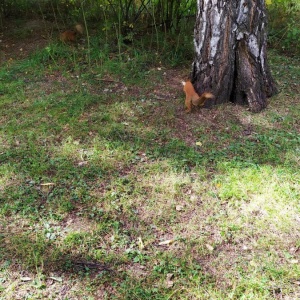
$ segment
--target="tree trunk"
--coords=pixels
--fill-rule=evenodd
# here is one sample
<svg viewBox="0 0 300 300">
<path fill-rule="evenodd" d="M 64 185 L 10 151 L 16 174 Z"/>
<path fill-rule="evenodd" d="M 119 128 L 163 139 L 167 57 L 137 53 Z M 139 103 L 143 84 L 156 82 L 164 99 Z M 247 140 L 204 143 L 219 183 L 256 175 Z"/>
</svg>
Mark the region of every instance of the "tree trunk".
<svg viewBox="0 0 300 300">
<path fill-rule="evenodd" d="M 218 104 L 230 101 L 239 104 L 248 104 L 251 111 L 258 112 L 267 106 L 267 97 L 274 95 L 277 91 L 273 78 L 272 79 L 267 61 L 266 48 L 267 37 L 266 30 L 266 17 L 265 0 L 197 0 L 198 10 L 194 34 L 195 56 L 192 73 L 192 81 L 197 92 L 200 94 L 205 91 L 211 91 L 215 96 L 214 104 Z"/>
</svg>

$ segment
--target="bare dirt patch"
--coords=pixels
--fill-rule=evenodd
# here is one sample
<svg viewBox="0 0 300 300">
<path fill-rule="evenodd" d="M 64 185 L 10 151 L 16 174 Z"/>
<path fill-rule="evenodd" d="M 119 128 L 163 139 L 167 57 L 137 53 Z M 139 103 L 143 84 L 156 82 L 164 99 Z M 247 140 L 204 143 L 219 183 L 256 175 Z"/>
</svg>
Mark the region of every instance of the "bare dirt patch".
<svg viewBox="0 0 300 300">
<path fill-rule="evenodd" d="M 3 32 L 0 35 L 0 64 L 4 64 L 14 60 L 23 59 L 27 57 L 32 53 L 37 50 L 46 47 L 50 40 L 50 34 L 52 30 L 53 24 L 50 22 L 39 20 L 34 20 L 26 21 L 19 23 L 13 20 L 9 20 L 4 28 Z"/>
</svg>

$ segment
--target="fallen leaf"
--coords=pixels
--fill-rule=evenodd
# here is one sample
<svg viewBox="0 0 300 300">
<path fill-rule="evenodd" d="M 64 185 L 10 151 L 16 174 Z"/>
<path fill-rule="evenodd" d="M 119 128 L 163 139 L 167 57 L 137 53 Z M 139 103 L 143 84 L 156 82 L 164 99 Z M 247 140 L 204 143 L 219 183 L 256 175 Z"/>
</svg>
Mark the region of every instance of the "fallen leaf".
<svg viewBox="0 0 300 300">
<path fill-rule="evenodd" d="M 172 239 L 168 240 L 166 240 L 159 243 L 160 246 L 165 245 L 169 245 L 173 243 L 175 241 Z"/>
<path fill-rule="evenodd" d="M 173 273 L 168 273 L 167 276 L 166 280 L 166 284 L 167 288 L 169 288 L 173 287 L 174 283 L 171 279 L 175 276 L 174 275 Z"/>
<path fill-rule="evenodd" d="M 138 237 L 138 242 L 137 243 L 140 250 L 143 250 L 145 247 L 143 242 L 141 238 L 142 237 Z"/>
<path fill-rule="evenodd" d="M 298 264 L 299 262 L 299 260 L 295 259 L 290 260 L 290 263 L 293 264 Z"/>
<path fill-rule="evenodd" d="M 206 244 L 207 249 L 212 252 L 214 249 L 214 247 L 209 244 Z"/>
<path fill-rule="evenodd" d="M 184 207 L 185 206 L 180 205 L 176 205 L 176 211 L 182 211 Z"/>
<path fill-rule="evenodd" d="M 86 166 L 88 163 L 88 161 L 81 161 L 83 162 L 79 162 L 78 165 L 80 167 Z"/>
<path fill-rule="evenodd" d="M 29 277 L 21 277 L 21 279 L 20 277 L 21 281 L 27 282 L 33 280 Z"/>
<path fill-rule="evenodd" d="M 57 277 L 51 276 L 49 278 L 55 281 L 62 282 L 63 281 L 61 277 Z"/>
<path fill-rule="evenodd" d="M 257 267 L 257 263 L 252 260 L 248 263 L 252 266 L 255 267 Z"/>
<path fill-rule="evenodd" d="M 202 145 L 202 144 L 199 140 L 197 143 L 196 141 L 196 145 L 201 147 Z"/>
</svg>

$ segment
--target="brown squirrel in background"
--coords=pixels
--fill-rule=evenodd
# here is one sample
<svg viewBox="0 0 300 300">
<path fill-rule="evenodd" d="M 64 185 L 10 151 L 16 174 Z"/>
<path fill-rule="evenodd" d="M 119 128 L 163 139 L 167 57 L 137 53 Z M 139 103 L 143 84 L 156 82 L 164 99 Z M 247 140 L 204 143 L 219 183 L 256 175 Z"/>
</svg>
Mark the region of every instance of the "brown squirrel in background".
<svg viewBox="0 0 300 300">
<path fill-rule="evenodd" d="M 187 80 L 189 81 L 183 82 L 182 81 L 183 87 L 184 85 L 183 89 L 186 95 L 185 104 L 187 113 L 190 113 L 192 108 L 192 105 L 197 106 L 202 106 L 204 105 L 206 100 L 214 98 L 213 94 L 209 93 L 210 92 L 205 92 L 200 96 L 198 95 L 193 86 L 191 82 L 192 81 Z"/>
<path fill-rule="evenodd" d="M 84 31 L 82 25 L 80 24 L 76 24 L 78 25 L 75 25 L 74 29 L 65 31 L 60 34 L 60 40 L 64 43 L 72 43 L 76 42 L 76 38 L 78 33 L 82 35 Z"/>
</svg>

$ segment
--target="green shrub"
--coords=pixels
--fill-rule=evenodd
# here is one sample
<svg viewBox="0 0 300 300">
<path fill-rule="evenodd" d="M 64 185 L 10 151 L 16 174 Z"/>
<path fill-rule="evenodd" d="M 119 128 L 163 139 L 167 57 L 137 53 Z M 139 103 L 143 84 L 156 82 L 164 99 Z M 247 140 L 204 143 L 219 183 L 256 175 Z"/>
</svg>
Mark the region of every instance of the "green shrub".
<svg viewBox="0 0 300 300">
<path fill-rule="evenodd" d="M 300 2 L 296 0 L 274 0 L 269 2 L 268 8 L 269 16 L 269 42 L 271 46 L 289 54 L 300 54 Z"/>
</svg>

